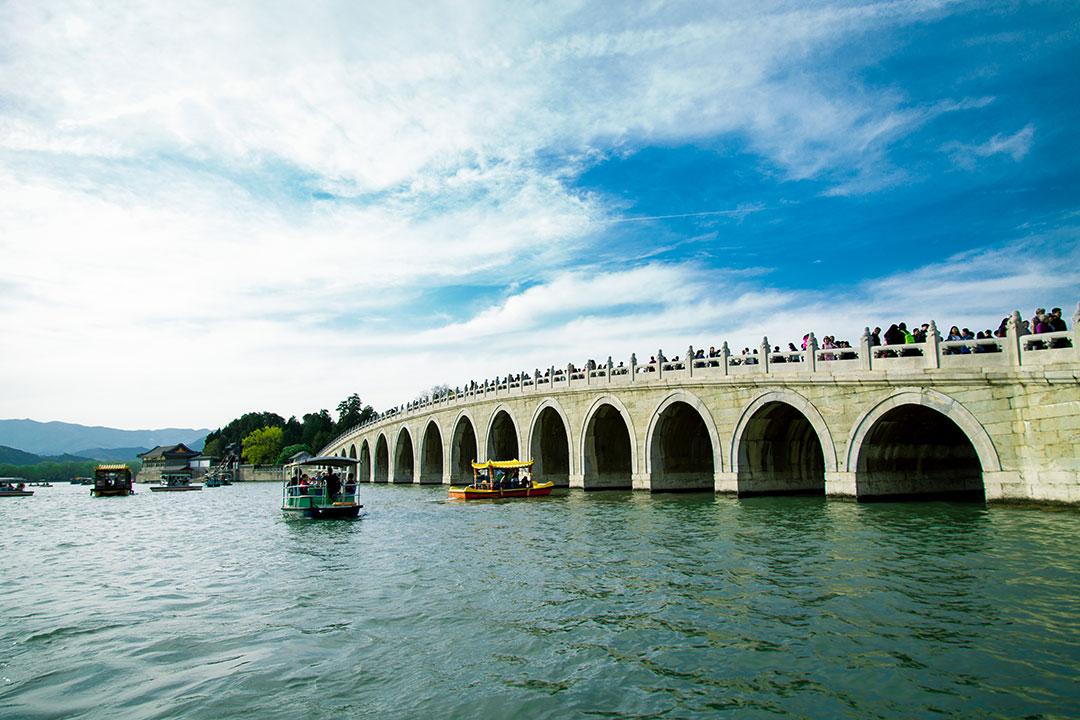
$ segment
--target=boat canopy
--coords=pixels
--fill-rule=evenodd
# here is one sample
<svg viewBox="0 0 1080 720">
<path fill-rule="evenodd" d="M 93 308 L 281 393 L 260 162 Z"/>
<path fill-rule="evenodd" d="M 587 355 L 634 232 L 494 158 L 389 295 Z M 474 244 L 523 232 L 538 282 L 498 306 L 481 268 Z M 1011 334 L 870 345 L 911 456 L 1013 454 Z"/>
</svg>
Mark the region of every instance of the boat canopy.
<svg viewBox="0 0 1080 720">
<path fill-rule="evenodd" d="M 129 466 L 125 464 L 105 464 L 96 466 L 96 471 L 117 471 L 130 470 Z"/>
<path fill-rule="evenodd" d="M 531 460 L 527 461 L 522 461 L 515 459 L 507 461 L 488 461 L 484 463 L 480 463 L 472 462 L 472 467 L 474 470 L 493 469 L 509 469 L 526 468 L 531 467 L 535 462 Z"/>
<path fill-rule="evenodd" d="M 344 467 L 354 467 L 361 462 L 357 459 L 338 456 L 315 456 L 294 464 L 300 466 L 312 466 L 335 467 L 341 468 Z"/>
</svg>

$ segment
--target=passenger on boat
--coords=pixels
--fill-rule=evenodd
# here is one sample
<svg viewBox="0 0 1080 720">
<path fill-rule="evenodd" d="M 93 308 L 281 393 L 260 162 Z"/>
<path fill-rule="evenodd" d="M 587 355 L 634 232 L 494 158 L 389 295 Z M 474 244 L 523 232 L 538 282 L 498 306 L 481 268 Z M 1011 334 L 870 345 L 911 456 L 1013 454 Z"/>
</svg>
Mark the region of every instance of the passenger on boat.
<svg viewBox="0 0 1080 720">
<path fill-rule="evenodd" d="M 340 478 L 331 471 L 326 478 L 327 495 L 329 500 L 334 501 L 340 493 L 341 487 Z"/>
</svg>

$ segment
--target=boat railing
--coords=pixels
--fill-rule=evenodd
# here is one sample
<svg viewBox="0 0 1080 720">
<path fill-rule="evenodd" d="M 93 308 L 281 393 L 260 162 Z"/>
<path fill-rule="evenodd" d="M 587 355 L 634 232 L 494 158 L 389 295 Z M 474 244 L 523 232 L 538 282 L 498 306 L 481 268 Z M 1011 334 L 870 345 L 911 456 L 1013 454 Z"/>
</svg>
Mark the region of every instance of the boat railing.
<svg viewBox="0 0 1080 720">
<path fill-rule="evenodd" d="M 284 492 L 289 497 L 294 497 L 327 498 L 326 489 L 324 485 L 318 484 L 312 484 L 304 485 L 293 483 L 284 485 Z M 341 489 L 337 494 L 339 498 L 352 498 L 356 496 L 357 486 L 353 485 L 343 485 Z"/>
</svg>

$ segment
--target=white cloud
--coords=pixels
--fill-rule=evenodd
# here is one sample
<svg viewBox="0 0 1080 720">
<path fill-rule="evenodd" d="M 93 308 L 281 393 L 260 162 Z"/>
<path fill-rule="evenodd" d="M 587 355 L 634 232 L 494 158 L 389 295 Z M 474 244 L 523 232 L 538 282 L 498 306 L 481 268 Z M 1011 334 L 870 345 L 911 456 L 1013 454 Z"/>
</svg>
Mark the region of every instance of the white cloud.
<svg viewBox="0 0 1080 720">
<path fill-rule="evenodd" d="M 646 145 L 722 136 L 763 157 L 785 178 L 829 178 L 842 193 L 879 187 L 895 175 L 884 161 L 887 145 L 936 114 L 978 106 L 982 99 L 912 107 L 901 93 L 864 88 L 854 68 L 818 59 L 865 33 L 940 17 L 949 2 L 824 3 L 794 10 L 786 3 L 734 2 L 710 7 L 666 2 L 644 7 L 550 3 L 531 8 L 493 2 L 290 6 L 261 3 L 107 4 L 75 1 L 2 5 L 0 20 L 0 323 L 25 351 L 0 357 L 0 415 L 31 415 L 123 425 L 212 424 L 268 403 L 285 413 L 332 405 L 353 388 L 383 407 L 406 399 L 411 390 L 485 369 L 472 343 L 502 337 L 500 362 L 529 366 L 608 352 L 627 355 L 644 336 L 652 346 L 770 326 L 779 313 L 806 319 L 799 295 L 777 292 L 752 275 L 709 274 L 693 264 L 627 264 L 619 248 L 599 245 L 603 232 L 623 220 L 617 201 L 572 190 L 572 180 L 596 161 Z M 417 304 L 444 287 L 486 283 L 505 288 L 506 299 L 476 313 Z M 736 223 L 761 205 L 701 209 Z M 996 138 L 1000 152 L 1020 153 L 1023 137 Z"/>
<path fill-rule="evenodd" d="M 852 79 L 841 74 L 826 84 L 818 74 L 792 71 L 815 52 L 868 30 L 935 17 L 946 2 L 896 2 L 870 6 L 824 5 L 802 11 L 757 4 L 726 4 L 710 17 L 681 20 L 682 4 L 661 4 L 652 11 L 620 13 L 568 4 L 514 16 L 495 4 L 471 4 L 465 21 L 458 3 L 392 10 L 363 7 L 313 11 L 303 18 L 262 4 L 199 4 L 137 8 L 73 2 L 53 5 L 24 4 L 11 8 L 1 36 L 11 59 L 0 70 L 8 106 L 16 110 L 0 140 L 4 148 L 75 151 L 113 157 L 166 153 L 248 167 L 267 160 L 285 161 L 340 191 L 377 192 L 457 174 L 463 166 L 529 163 L 537 149 L 712 136 L 719 133 L 746 133 L 751 145 L 801 179 L 862 157 L 911 112 L 895 94 L 843 93 L 836 88 Z"/>
<path fill-rule="evenodd" d="M 1036 128 L 1030 123 L 1011 135 L 996 134 L 984 143 L 976 145 L 968 145 L 960 143 L 949 143 L 944 146 L 945 150 L 950 151 L 953 159 L 960 167 L 970 170 L 976 167 L 978 159 L 990 157 L 1001 154 L 1008 155 L 1013 161 L 1018 162 L 1024 158 L 1029 152 L 1033 143 Z"/>
</svg>

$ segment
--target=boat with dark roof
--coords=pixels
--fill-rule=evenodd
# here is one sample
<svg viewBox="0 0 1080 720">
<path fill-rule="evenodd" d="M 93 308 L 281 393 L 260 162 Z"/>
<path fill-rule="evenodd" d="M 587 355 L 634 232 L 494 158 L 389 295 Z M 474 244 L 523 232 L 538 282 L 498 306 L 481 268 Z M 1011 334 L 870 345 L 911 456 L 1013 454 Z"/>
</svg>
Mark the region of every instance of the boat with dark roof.
<svg viewBox="0 0 1080 720">
<path fill-rule="evenodd" d="M 133 494 L 132 479 L 132 472 L 126 464 L 97 465 L 94 475 L 94 487 L 90 490 L 91 495 L 96 497 L 115 496 L 127 496 Z"/>
<path fill-rule="evenodd" d="M 338 456 L 316 456 L 294 463 L 286 474 L 282 490 L 282 510 L 289 514 L 298 515 L 313 519 L 350 519 L 358 517 L 362 505 L 357 500 L 356 466 L 359 460 Z"/>
</svg>

